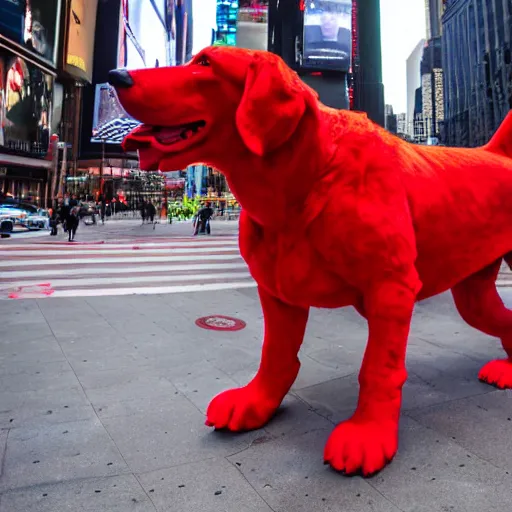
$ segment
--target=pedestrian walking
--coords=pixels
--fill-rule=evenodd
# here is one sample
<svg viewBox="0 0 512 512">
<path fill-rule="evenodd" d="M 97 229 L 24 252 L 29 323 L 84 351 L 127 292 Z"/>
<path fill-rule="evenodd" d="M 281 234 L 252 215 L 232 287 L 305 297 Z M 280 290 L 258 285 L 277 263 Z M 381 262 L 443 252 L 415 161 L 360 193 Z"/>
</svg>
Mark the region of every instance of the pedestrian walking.
<svg viewBox="0 0 512 512">
<path fill-rule="evenodd" d="M 68 216 L 66 220 L 66 224 L 68 233 L 68 241 L 70 242 L 74 241 L 79 222 L 80 205 L 75 194 L 69 202 L 69 209 Z"/>
</svg>

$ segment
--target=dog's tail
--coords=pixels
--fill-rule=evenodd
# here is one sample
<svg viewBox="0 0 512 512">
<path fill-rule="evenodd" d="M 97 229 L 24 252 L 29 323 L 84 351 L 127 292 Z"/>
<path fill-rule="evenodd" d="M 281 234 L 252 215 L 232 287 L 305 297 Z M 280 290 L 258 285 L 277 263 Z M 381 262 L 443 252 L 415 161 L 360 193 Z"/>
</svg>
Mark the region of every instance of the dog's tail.
<svg viewBox="0 0 512 512">
<path fill-rule="evenodd" d="M 512 158 L 512 111 L 510 111 L 505 118 L 489 142 L 483 147 L 488 151 Z"/>
</svg>

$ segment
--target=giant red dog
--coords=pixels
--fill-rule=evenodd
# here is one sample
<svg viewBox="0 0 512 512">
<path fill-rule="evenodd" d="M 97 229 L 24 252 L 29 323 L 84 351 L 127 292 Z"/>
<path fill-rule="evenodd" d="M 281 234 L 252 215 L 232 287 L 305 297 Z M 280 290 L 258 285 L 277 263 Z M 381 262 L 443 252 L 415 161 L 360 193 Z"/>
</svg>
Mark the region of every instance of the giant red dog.
<svg viewBox="0 0 512 512">
<path fill-rule="evenodd" d="M 269 421 L 296 378 L 300 364 L 298 358 L 310 307 L 329 308 L 352 306 L 367 319 L 370 335 L 359 376 L 360 392 L 355 414 L 335 428 L 325 447 L 324 460 L 338 471 L 368 475 L 379 470 L 396 455 L 402 388 L 407 377 L 405 358 L 409 328 L 415 302 L 451 289 L 459 313 L 474 328 L 500 338 L 508 358 L 489 362 L 480 370 L 479 379 L 500 388 L 512 388 L 512 312 L 504 306 L 494 284 L 502 260 L 512 262 L 512 113 L 507 117 L 488 145 L 473 150 L 413 145 L 393 136 L 359 113 L 330 109 L 321 104 L 314 92 L 274 54 L 215 46 L 202 51 L 187 66 L 111 72 L 110 77 L 127 112 L 143 123 L 125 139 L 124 149 L 138 150 L 142 169 L 175 170 L 201 161 L 222 171 L 243 209 L 240 221 L 240 248 L 259 289 L 265 324 L 261 364 L 253 381 L 241 388 L 225 391 L 213 399 L 207 411 L 207 426 L 235 431 L 257 429 Z"/>
</svg>

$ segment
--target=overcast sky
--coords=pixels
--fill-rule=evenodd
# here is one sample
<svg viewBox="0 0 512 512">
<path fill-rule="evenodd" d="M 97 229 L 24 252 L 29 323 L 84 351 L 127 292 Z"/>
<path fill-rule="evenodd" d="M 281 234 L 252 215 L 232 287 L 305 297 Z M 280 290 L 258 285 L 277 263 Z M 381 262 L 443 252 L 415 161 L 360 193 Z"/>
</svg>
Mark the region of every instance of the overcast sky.
<svg viewBox="0 0 512 512">
<path fill-rule="evenodd" d="M 421 39 L 426 37 L 425 0 L 380 0 L 381 8 L 381 29 L 382 45 L 383 79 L 385 91 L 385 102 L 392 105 L 395 113 L 406 112 L 406 60 L 414 48 Z"/>
</svg>

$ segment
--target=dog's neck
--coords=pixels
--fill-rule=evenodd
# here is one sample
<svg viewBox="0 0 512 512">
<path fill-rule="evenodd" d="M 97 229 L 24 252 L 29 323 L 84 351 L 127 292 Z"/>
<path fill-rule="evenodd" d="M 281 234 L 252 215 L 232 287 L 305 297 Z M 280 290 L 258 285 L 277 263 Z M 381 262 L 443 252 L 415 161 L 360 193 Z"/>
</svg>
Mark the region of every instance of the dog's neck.
<svg viewBox="0 0 512 512">
<path fill-rule="evenodd" d="M 317 134 L 324 132 L 318 129 L 318 117 L 312 114 L 305 116 L 297 130 L 295 136 L 282 147 L 265 157 L 256 156 L 241 144 L 234 144 L 222 153 L 217 154 L 211 164 L 223 172 L 234 195 L 251 218 L 259 224 L 270 229 L 278 229 L 289 224 L 291 218 L 299 219 L 314 184 L 320 177 L 329 160 L 327 146 Z"/>
</svg>

